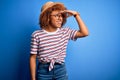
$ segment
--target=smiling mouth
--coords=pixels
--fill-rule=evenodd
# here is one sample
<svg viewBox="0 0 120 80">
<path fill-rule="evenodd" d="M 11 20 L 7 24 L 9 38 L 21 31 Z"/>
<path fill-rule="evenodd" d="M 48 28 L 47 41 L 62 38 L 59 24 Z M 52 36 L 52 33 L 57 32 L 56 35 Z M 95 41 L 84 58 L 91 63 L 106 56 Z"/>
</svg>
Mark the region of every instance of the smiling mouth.
<svg viewBox="0 0 120 80">
<path fill-rule="evenodd" d="M 58 24 L 62 24 L 62 22 L 61 21 L 57 21 Z"/>
</svg>

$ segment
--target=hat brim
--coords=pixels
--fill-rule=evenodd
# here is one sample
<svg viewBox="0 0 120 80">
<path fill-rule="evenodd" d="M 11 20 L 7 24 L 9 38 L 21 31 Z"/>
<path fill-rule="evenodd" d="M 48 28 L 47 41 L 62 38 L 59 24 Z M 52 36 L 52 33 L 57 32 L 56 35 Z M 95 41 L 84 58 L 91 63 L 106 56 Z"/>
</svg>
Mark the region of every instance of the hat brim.
<svg viewBox="0 0 120 80">
<path fill-rule="evenodd" d="M 43 10 L 42 11 L 40 14 L 41 15 L 49 9 L 56 5 L 58 5 L 64 7 L 65 7 L 64 4 L 58 2 L 54 2 L 54 3 L 50 5 Z"/>
</svg>

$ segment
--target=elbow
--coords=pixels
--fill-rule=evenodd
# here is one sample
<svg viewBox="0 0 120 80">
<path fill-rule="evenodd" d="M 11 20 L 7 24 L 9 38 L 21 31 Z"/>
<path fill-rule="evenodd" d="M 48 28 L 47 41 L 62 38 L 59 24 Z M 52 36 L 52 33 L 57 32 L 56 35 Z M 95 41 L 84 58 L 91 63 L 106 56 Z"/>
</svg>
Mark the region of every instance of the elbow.
<svg viewBox="0 0 120 80">
<path fill-rule="evenodd" d="M 89 34 L 90 33 L 86 33 L 85 36 L 88 36 Z"/>
<path fill-rule="evenodd" d="M 89 34 L 89 32 L 85 32 L 87 33 L 84 33 L 84 37 L 88 36 Z"/>
<path fill-rule="evenodd" d="M 90 34 L 86 34 L 82 37 L 86 37 Z"/>
<path fill-rule="evenodd" d="M 85 37 L 89 35 L 89 33 L 87 32 L 78 32 L 77 37 L 81 38 L 79 37 Z"/>
</svg>

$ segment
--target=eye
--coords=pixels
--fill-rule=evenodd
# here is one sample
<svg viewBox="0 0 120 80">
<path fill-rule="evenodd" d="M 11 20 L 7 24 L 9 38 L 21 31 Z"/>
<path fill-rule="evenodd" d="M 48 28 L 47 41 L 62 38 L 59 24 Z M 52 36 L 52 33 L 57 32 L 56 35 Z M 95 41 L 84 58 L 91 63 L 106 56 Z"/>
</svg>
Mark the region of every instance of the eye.
<svg viewBox="0 0 120 80">
<path fill-rule="evenodd" d="M 56 14 L 54 15 L 50 15 L 53 16 L 56 18 L 59 18 L 64 16 L 61 14 Z"/>
<path fill-rule="evenodd" d="M 53 16 L 58 17 L 60 16 L 57 14 Z"/>
</svg>

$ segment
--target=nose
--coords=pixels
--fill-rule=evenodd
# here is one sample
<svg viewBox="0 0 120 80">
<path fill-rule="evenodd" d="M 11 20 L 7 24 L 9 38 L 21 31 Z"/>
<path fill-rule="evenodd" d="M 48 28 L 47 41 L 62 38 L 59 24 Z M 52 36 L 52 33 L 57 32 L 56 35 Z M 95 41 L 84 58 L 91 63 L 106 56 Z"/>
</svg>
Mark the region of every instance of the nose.
<svg viewBox="0 0 120 80">
<path fill-rule="evenodd" d="M 58 15 L 58 19 L 62 20 L 63 19 L 62 15 Z"/>
</svg>

